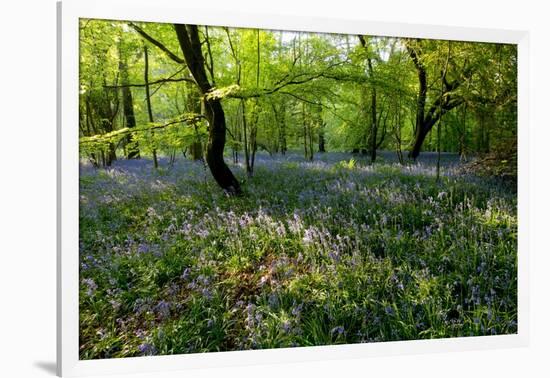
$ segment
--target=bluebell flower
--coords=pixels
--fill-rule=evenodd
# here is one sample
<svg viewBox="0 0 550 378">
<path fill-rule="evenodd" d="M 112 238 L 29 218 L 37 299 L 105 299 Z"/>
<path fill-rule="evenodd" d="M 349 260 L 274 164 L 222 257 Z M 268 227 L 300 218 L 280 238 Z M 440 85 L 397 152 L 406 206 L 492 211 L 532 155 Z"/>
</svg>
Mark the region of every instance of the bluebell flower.
<svg viewBox="0 0 550 378">
<path fill-rule="evenodd" d="M 338 327 L 334 327 L 331 331 L 331 335 L 338 334 L 336 335 L 341 335 L 343 334 L 345 330 L 343 326 L 336 326 Z"/>
<path fill-rule="evenodd" d="M 253 314 L 256 307 L 254 304 L 250 303 L 249 303 L 246 308 L 247 314 L 251 315 Z"/>
<path fill-rule="evenodd" d="M 203 288 L 201 291 L 202 296 L 209 300 L 212 299 L 213 296 L 211 291 L 207 288 Z"/>
<path fill-rule="evenodd" d="M 155 355 L 157 352 L 156 348 L 151 344 L 147 343 L 144 343 L 138 346 L 138 349 L 142 355 Z"/>
<path fill-rule="evenodd" d="M 170 316 L 170 305 L 167 301 L 161 300 L 155 307 L 154 309 L 160 317 L 162 319 L 164 319 Z"/>
<path fill-rule="evenodd" d="M 268 303 L 271 308 L 274 308 L 278 306 L 278 295 L 277 297 L 276 293 L 273 292 L 269 295 L 268 299 Z"/>
<path fill-rule="evenodd" d="M 150 251 L 150 246 L 146 244 L 141 243 L 138 245 L 137 252 L 141 254 L 146 253 Z"/>
<path fill-rule="evenodd" d="M 284 321 L 282 324 L 282 328 L 285 333 L 290 333 L 291 329 L 291 325 L 289 321 Z"/>
<path fill-rule="evenodd" d="M 298 317 L 300 316 L 303 308 L 303 303 L 300 303 L 300 304 L 294 307 L 293 307 L 291 312 L 293 316 Z"/>
<path fill-rule="evenodd" d="M 94 280 L 90 278 L 86 278 L 81 281 L 87 286 L 86 294 L 89 296 L 91 296 L 94 294 L 98 287 Z"/>
</svg>

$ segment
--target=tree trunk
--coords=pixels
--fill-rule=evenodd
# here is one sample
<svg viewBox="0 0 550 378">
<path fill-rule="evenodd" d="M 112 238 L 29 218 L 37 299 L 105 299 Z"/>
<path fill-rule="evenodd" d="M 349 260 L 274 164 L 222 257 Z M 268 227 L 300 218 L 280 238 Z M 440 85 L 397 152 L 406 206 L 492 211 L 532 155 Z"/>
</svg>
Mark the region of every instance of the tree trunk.
<svg viewBox="0 0 550 378">
<path fill-rule="evenodd" d="M 459 150 L 461 161 L 465 161 L 467 156 L 467 147 L 466 147 L 468 142 L 467 137 L 468 128 L 467 127 L 467 104 L 468 103 L 464 102 L 462 108 L 462 112 L 461 116 L 462 116 L 459 139 Z"/>
<path fill-rule="evenodd" d="M 415 138 L 413 146 L 409 154 L 409 157 L 416 160 L 421 150 L 422 145 L 426 137 L 442 115 L 463 103 L 463 99 L 451 96 L 451 92 L 457 88 L 462 83 L 458 79 L 450 83 L 444 78 L 443 85 L 444 90 L 436 99 L 426 112 L 427 82 L 427 75 L 426 70 L 414 43 L 409 41 L 406 45 L 407 50 L 416 68 L 419 82 L 419 90 L 417 98 L 415 132 Z"/>
<path fill-rule="evenodd" d="M 312 161 L 314 157 L 313 144 L 313 135 L 312 126 L 313 126 L 310 122 L 309 131 L 309 160 Z"/>
<path fill-rule="evenodd" d="M 413 146 L 408 156 L 414 160 L 419 156 L 421 149 L 423 143 L 428 133 L 425 127 L 424 128 L 421 123 L 417 127 L 417 129 Z"/>
<path fill-rule="evenodd" d="M 415 139 L 412 149 L 409 154 L 409 157 L 415 160 L 419 154 L 424 141 L 428 132 L 424 124 L 424 116 L 427 91 L 427 77 L 425 67 L 420 61 L 420 59 L 415 49 L 409 45 L 407 45 L 408 51 L 416 67 L 419 84 L 419 88 L 416 106 Z"/>
<path fill-rule="evenodd" d="M 367 42 L 365 38 L 360 34 L 359 39 L 362 46 L 365 50 L 367 54 L 367 60 L 368 75 L 371 82 L 371 127 L 370 134 L 369 147 L 371 158 L 371 163 L 374 163 L 376 159 L 377 145 L 378 122 L 377 119 L 377 97 L 376 86 L 373 81 L 374 77 L 374 71 L 371 58 L 369 55 L 369 50 Z"/>
<path fill-rule="evenodd" d="M 319 152 L 321 153 L 325 153 L 326 151 L 325 141 L 324 132 L 324 124 L 321 124 L 318 136 L 319 138 L 319 144 L 318 142 Z"/>
<path fill-rule="evenodd" d="M 402 150 L 401 144 L 402 140 L 401 129 L 401 97 L 399 97 L 396 104 L 396 115 L 395 126 L 394 133 L 395 131 L 396 152 L 398 157 L 399 163 L 403 165 L 404 163 L 403 155 Z"/>
<path fill-rule="evenodd" d="M 305 107 L 305 103 L 303 101 L 302 103 L 302 111 L 303 131 L 303 139 L 304 153 L 304 157 L 307 161 L 308 157 L 308 152 L 307 139 L 308 141 L 307 134 L 307 124 Z"/>
<path fill-rule="evenodd" d="M 122 52 L 120 52 L 119 63 L 119 70 L 121 75 L 123 88 L 121 89 L 122 93 L 123 112 L 126 120 L 126 127 L 130 128 L 134 128 L 136 125 L 131 88 L 127 84 L 129 85 L 127 64 L 122 56 Z M 139 148 L 137 142 L 133 140 L 132 133 L 129 133 L 127 137 L 126 148 L 128 159 L 135 159 L 140 157 Z"/>
<path fill-rule="evenodd" d="M 371 90 L 371 136 L 370 147 L 371 163 L 374 163 L 376 159 L 377 147 L 378 122 L 377 119 L 377 94 L 375 85 L 373 83 Z M 369 75 L 372 80 L 373 72 L 372 63 L 370 58 L 368 58 Z"/>
<path fill-rule="evenodd" d="M 242 124 L 243 128 L 244 144 L 245 162 L 246 172 L 248 176 L 252 176 L 252 171 L 250 163 L 249 142 L 247 123 L 246 115 L 246 111 L 245 100 L 241 98 Z"/>
<path fill-rule="evenodd" d="M 181 49 L 184 55 L 186 63 L 204 99 L 205 115 L 209 125 L 209 137 L 207 146 L 206 159 L 207 163 L 214 178 L 220 187 L 229 195 L 236 195 L 241 193 L 240 184 L 226 164 L 223 157 L 226 138 L 226 123 L 223 108 L 219 99 L 211 98 L 207 96 L 212 88 L 212 86 L 207 78 L 203 56 L 197 26 L 193 25 L 174 24 L 175 29 Z"/>
<path fill-rule="evenodd" d="M 85 99 L 86 119 L 86 123 L 89 135 L 91 136 L 97 134 L 93 119 L 90 103 L 89 95 L 87 95 Z M 96 153 L 91 153 L 90 155 L 91 157 L 92 163 L 96 168 L 99 164 L 98 159 Z"/>
<path fill-rule="evenodd" d="M 441 150 L 441 132 L 443 116 L 442 109 L 442 101 L 440 101 L 439 106 L 439 113 L 441 114 L 438 121 L 437 132 L 437 158 L 436 177 L 436 181 L 440 181 L 440 172 Z M 451 44 L 448 40 L 448 50 L 446 60 L 441 78 L 441 87 L 440 98 L 443 98 L 445 87 L 445 80 L 447 72 L 450 57 L 451 49 Z"/>
<path fill-rule="evenodd" d="M 254 104 L 253 123 L 251 129 L 251 134 L 250 138 L 251 148 L 252 153 L 251 154 L 250 170 L 249 175 L 252 176 L 254 168 L 256 152 L 257 150 L 257 126 L 259 118 L 259 112 L 258 99 L 256 99 Z M 256 30 L 257 44 L 257 56 L 256 79 L 256 88 L 259 88 L 260 84 L 260 33 L 259 29 Z"/>
<path fill-rule="evenodd" d="M 204 106 L 200 98 L 200 94 L 198 93 L 196 88 L 190 88 L 187 94 L 188 111 L 192 113 L 198 114 L 202 114 Z M 203 147 L 199 135 L 198 130 L 196 125 L 193 125 L 195 133 L 195 138 L 190 147 L 191 159 L 195 161 L 203 159 Z"/>
<path fill-rule="evenodd" d="M 229 28 L 224 28 L 226 33 L 230 48 L 231 52 L 235 62 L 236 74 L 236 83 L 239 87 L 241 84 L 241 74 L 242 70 L 241 68 L 241 64 L 236 51 L 232 42 L 231 36 Z M 238 109 L 235 115 L 235 131 L 236 140 L 240 146 L 241 138 L 241 129 L 239 125 L 239 114 Z M 239 152 L 239 148 L 234 146 L 233 151 L 234 164 L 238 164 Z M 245 116 L 242 114 L 243 126 L 244 128 Z M 244 106 L 242 103 L 243 99 L 240 104 Z M 248 166 L 248 160 L 247 163 L 247 168 Z"/>
<path fill-rule="evenodd" d="M 252 176 L 254 170 L 255 158 L 257 150 L 257 138 L 256 140 L 257 132 L 257 126 L 255 125 L 251 131 L 251 141 L 250 139 L 251 147 L 250 170 L 249 175 Z"/>
<path fill-rule="evenodd" d="M 209 138 L 206 153 L 206 160 L 209 167 L 214 178 L 220 187 L 226 191 L 230 195 L 235 195 L 241 193 L 240 185 L 224 161 L 223 155 L 226 137 L 226 132 L 225 115 L 220 100 L 205 100 L 205 115 L 209 123 Z"/>
<path fill-rule="evenodd" d="M 118 111 L 118 97 L 115 95 L 114 101 L 115 105 L 115 109 L 112 108 L 109 90 L 104 87 L 104 89 L 98 105 L 98 114 L 100 121 L 100 128 L 104 134 L 114 130 L 114 120 Z M 109 143 L 107 150 L 103 152 L 102 165 L 105 166 L 110 166 L 113 161 L 116 160 L 116 149 L 114 143 Z M 106 80 L 104 78 L 104 84 L 106 84 Z"/>
<path fill-rule="evenodd" d="M 148 76 L 149 74 L 149 67 L 148 52 L 147 45 L 144 45 L 144 58 L 145 62 L 144 75 L 146 98 L 147 108 L 148 112 L 149 122 L 153 123 L 154 121 L 152 112 L 151 99 Z M 151 131 L 151 137 L 153 145 L 152 150 L 154 166 L 156 168 L 158 168 L 158 163 L 156 149 L 154 145 L 154 131 Z"/>
</svg>

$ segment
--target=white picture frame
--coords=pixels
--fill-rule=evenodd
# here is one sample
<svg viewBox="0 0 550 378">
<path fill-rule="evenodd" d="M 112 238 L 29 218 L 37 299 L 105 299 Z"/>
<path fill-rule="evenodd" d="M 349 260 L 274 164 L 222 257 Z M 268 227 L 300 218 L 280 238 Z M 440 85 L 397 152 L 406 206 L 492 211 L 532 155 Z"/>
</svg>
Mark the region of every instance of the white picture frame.
<svg viewBox="0 0 550 378">
<path fill-rule="evenodd" d="M 528 279 L 529 239 L 528 210 L 529 152 L 528 93 L 529 37 L 527 32 L 517 31 L 390 23 L 300 16 L 288 16 L 266 13 L 233 12 L 191 9 L 178 0 L 112 0 L 108 2 L 93 0 L 81 1 L 65 0 L 58 5 L 58 67 L 57 116 L 58 166 L 57 189 L 58 202 L 57 269 L 57 373 L 61 376 L 73 376 L 180 370 L 189 368 L 240 366 L 244 365 L 334 359 L 359 358 L 371 356 L 474 350 L 527 346 L 529 332 L 529 290 Z M 78 267 L 79 156 L 78 149 L 78 108 L 79 18 L 89 18 L 143 21 L 286 30 L 444 39 L 517 44 L 518 48 L 518 233 L 518 334 L 510 335 L 392 342 L 261 350 L 97 360 L 79 360 L 78 346 L 79 330 L 78 301 L 79 284 Z"/>
</svg>

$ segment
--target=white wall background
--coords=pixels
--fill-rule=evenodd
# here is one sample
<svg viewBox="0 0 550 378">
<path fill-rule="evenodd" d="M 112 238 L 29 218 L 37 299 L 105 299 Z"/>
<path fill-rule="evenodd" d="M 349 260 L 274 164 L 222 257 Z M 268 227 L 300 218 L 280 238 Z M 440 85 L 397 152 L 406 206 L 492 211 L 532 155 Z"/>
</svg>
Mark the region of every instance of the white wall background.
<svg viewBox="0 0 550 378">
<path fill-rule="evenodd" d="M 45 377 L 54 375 L 55 357 L 55 90 L 56 37 L 55 0 L 16 0 L 0 2 L 0 258 L 0 377 Z M 207 8 L 258 11 L 326 17 L 353 18 L 381 21 L 529 30 L 531 34 L 530 98 L 531 132 L 531 196 L 531 345 L 527 348 L 478 352 L 451 353 L 309 363 L 214 370 L 186 371 L 185 376 L 208 377 L 245 377 L 315 376 L 320 377 L 373 376 L 398 377 L 537 377 L 550 376 L 549 357 L 550 334 L 549 235 L 545 214 L 549 211 L 548 149 L 550 140 L 550 123 L 547 118 L 550 101 L 550 13 L 544 1 L 472 0 L 369 0 L 273 0 L 267 1 L 239 0 L 181 1 Z M 154 374 L 149 376 L 182 376 Z"/>
</svg>

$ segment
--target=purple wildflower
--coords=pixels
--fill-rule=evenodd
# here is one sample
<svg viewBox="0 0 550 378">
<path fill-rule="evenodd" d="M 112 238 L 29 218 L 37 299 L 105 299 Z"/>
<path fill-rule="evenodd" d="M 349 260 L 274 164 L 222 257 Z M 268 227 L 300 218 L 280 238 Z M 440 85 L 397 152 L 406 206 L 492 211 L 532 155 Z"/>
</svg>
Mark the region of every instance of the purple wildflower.
<svg viewBox="0 0 550 378">
<path fill-rule="evenodd" d="M 183 271 L 182 276 L 181 274 L 181 279 L 185 281 L 187 281 L 187 280 L 191 274 L 191 268 L 185 268 Z"/>
<path fill-rule="evenodd" d="M 300 317 L 303 307 L 303 303 L 300 303 L 300 304 L 294 307 L 293 308 L 291 312 L 293 316 L 298 317 L 296 318 Z"/>
<path fill-rule="evenodd" d="M 278 306 L 278 296 L 275 294 L 277 293 L 271 293 L 268 298 L 268 303 L 271 308 L 274 308 Z"/>
<path fill-rule="evenodd" d="M 336 263 L 340 261 L 340 257 L 338 252 L 336 251 L 330 251 L 329 253 L 329 257 Z"/>
<path fill-rule="evenodd" d="M 161 300 L 155 307 L 155 311 L 159 316 L 162 320 L 170 316 L 170 305 L 167 301 Z"/>
<path fill-rule="evenodd" d="M 141 254 L 146 253 L 150 251 L 150 246 L 146 244 L 141 243 L 138 245 L 137 252 Z"/>
<path fill-rule="evenodd" d="M 331 331 L 331 335 L 337 334 L 338 336 L 344 334 L 345 329 L 344 328 L 343 326 L 336 326 L 338 327 L 334 327 Z"/>
<path fill-rule="evenodd" d="M 203 288 L 201 291 L 202 296 L 208 300 L 212 299 L 213 296 L 211 291 L 207 288 Z"/>
<path fill-rule="evenodd" d="M 148 356 L 155 355 L 157 352 L 156 347 L 155 349 L 154 345 L 148 343 L 144 343 L 140 345 L 139 345 L 138 349 L 141 354 L 144 355 Z"/>
<path fill-rule="evenodd" d="M 285 333 L 290 333 L 291 329 L 291 325 L 289 321 L 284 321 L 282 324 L 282 328 Z"/>
<path fill-rule="evenodd" d="M 90 278 L 86 278 L 82 280 L 82 283 L 86 285 L 87 287 L 86 293 L 88 296 L 92 296 L 94 294 L 98 287 L 94 280 Z"/>
</svg>

